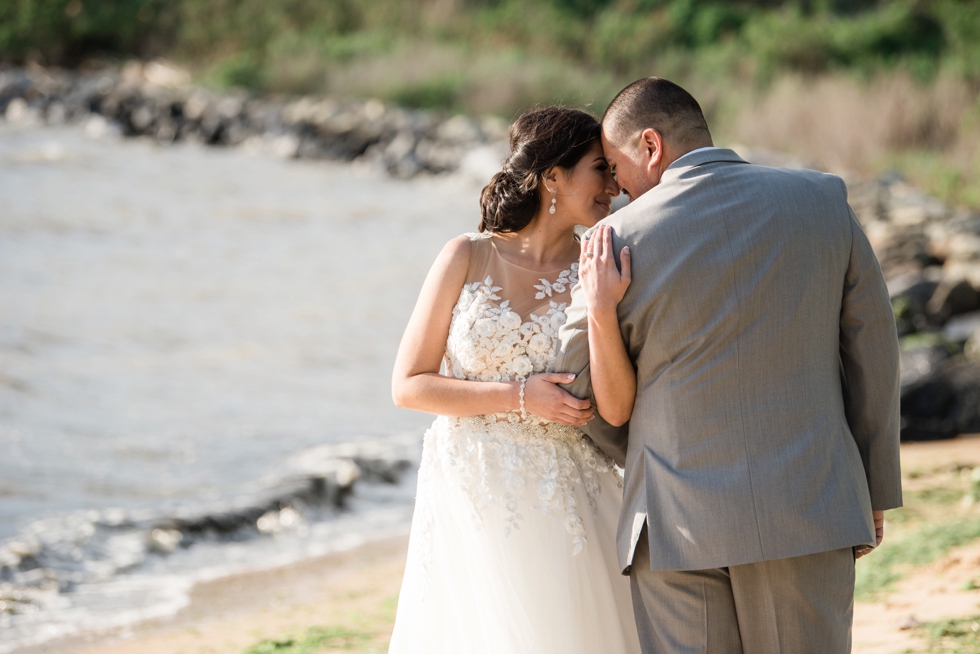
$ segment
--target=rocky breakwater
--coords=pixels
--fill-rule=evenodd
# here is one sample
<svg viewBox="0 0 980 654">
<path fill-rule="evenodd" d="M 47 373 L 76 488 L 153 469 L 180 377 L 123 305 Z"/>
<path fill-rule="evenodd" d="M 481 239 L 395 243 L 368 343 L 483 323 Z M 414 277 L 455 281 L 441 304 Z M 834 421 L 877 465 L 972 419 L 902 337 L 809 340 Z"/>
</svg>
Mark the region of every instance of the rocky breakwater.
<svg viewBox="0 0 980 654">
<path fill-rule="evenodd" d="M 980 431 L 980 213 L 950 207 L 891 175 L 872 181 L 849 182 L 850 201 L 875 250 L 886 277 L 901 345 L 902 440 L 935 440 Z"/>
<path fill-rule="evenodd" d="M 116 134 L 151 138 L 164 145 L 182 141 L 269 151 L 281 157 L 364 162 L 398 177 L 410 178 L 423 173 L 446 173 L 466 166 L 469 161 L 481 170 L 491 163 L 496 167 L 506 153 L 507 123 L 496 117 L 475 118 L 430 111 L 405 109 L 373 100 L 354 100 L 325 97 L 257 97 L 241 92 L 219 93 L 190 85 L 187 74 L 162 62 L 130 63 L 120 69 L 109 68 L 90 72 L 13 68 L 0 71 L 0 115 L 13 124 L 46 123 L 50 124 L 83 123 L 90 135 Z"/>
</svg>

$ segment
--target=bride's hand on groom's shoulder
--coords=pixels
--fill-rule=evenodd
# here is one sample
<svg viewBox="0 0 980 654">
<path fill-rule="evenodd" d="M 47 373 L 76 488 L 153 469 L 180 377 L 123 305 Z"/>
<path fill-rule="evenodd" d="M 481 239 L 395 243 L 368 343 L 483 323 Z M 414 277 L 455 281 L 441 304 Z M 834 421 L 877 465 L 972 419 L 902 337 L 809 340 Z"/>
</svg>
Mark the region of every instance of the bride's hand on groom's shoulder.
<svg viewBox="0 0 980 654">
<path fill-rule="evenodd" d="M 558 386 L 558 384 L 567 384 L 574 380 L 575 374 L 559 373 L 543 373 L 530 376 L 525 383 L 525 404 L 527 412 L 549 421 L 574 426 L 584 425 L 594 417 L 594 410 L 589 401 L 577 398 Z"/>
<path fill-rule="evenodd" d="M 609 311 L 615 312 L 617 306 L 624 296 L 631 281 L 631 255 L 628 247 L 623 247 L 620 253 L 620 266 L 617 266 L 616 259 L 613 249 L 612 228 L 607 225 L 600 225 L 592 233 L 589 238 L 583 241 L 579 265 L 579 277 L 590 313 Z"/>
</svg>

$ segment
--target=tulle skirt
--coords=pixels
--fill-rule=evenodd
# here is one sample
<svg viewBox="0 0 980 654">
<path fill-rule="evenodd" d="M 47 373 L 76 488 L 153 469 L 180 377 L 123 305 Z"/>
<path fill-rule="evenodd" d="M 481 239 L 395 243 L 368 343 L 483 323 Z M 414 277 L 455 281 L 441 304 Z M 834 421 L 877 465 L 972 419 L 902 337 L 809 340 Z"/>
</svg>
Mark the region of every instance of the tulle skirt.
<svg viewBox="0 0 980 654">
<path fill-rule="evenodd" d="M 439 418 L 426 434 L 406 569 L 389 654 L 612 654 L 640 652 L 627 577 L 621 576 L 616 554 L 615 535 L 622 499 L 620 472 L 576 429 L 554 424 L 500 423 L 488 418 Z"/>
</svg>

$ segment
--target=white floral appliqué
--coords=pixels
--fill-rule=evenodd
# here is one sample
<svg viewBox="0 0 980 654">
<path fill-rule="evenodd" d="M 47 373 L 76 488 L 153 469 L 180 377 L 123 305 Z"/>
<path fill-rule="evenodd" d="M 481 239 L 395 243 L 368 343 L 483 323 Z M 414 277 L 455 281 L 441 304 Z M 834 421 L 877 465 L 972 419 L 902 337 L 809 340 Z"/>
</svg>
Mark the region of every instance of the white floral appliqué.
<svg viewBox="0 0 980 654">
<path fill-rule="evenodd" d="M 568 270 L 563 271 L 555 282 L 550 282 L 548 279 L 540 278 L 541 284 L 533 286 L 538 291 L 535 295 L 535 299 L 540 300 L 546 297 L 552 297 L 553 293 L 564 293 L 578 282 L 578 263 L 573 263 Z"/>
<path fill-rule="evenodd" d="M 511 309 L 509 300 L 502 301 L 498 293 L 502 287 L 495 286 L 491 277 L 465 285 L 454 309 L 446 351 L 447 371 L 455 378 L 494 382 L 518 380 L 545 371 L 555 357 L 558 345 L 558 330 L 566 321 L 566 304 L 550 301 L 543 315 L 532 314 L 527 322 Z M 577 279 L 572 270 L 566 270 L 558 277 L 560 281 L 548 286 L 550 296 L 553 290 L 561 292 Z M 511 420 L 518 419 L 514 413 L 505 418 Z"/>
<path fill-rule="evenodd" d="M 519 411 L 461 418 L 440 416 L 425 435 L 412 538 L 417 536 L 426 591 L 433 535 L 440 528 L 429 508 L 433 473 L 468 495 L 474 521 L 492 506 L 502 510 L 505 535 L 519 529 L 524 517 L 522 511 L 533 510 L 561 518 L 575 555 L 586 547 L 586 532 L 581 511 L 597 511 L 596 499 L 600 492 L 600 476 L 612 472 L 621 488 L 622 480 L 615 472 L 615 464 L 576 428 L 550 422 L 532 415 L 523 421 Z M 546 371 L 555 358 L 559 344 L 558 331 L 566 321 L 566 304 L 549 299 L 540 312 L 524 320 L 500 294 L 502 290 L 490 276 L 464 286 L 453 312 L 445 355 L 447 374 L 460 379 L 483 381 L 513 381 Z M 578 280 L 576 263 L 551 282 L 542 278 L 535 297 L 540 300 L 568 292 Z M 579 506 L 576 489 L 584 489 L 589 506 Z"/>
</svg>

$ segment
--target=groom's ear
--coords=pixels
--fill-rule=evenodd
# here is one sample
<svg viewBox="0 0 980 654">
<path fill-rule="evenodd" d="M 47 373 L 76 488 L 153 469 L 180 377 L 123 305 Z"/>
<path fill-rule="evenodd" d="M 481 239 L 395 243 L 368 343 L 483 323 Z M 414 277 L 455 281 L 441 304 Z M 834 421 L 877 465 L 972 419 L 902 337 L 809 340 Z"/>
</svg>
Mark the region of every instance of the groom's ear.
<svg viewBox="0 0 980 654">
<path fill-rule="evenodd" d="M 641 132 L 638 143 L 641 159 L 648 169 L 655 167 L 658 165 L 663 157 L 663 141 L 662 136 L 658 130 L 651 128 L 647 128 Z"/>
</svg>

